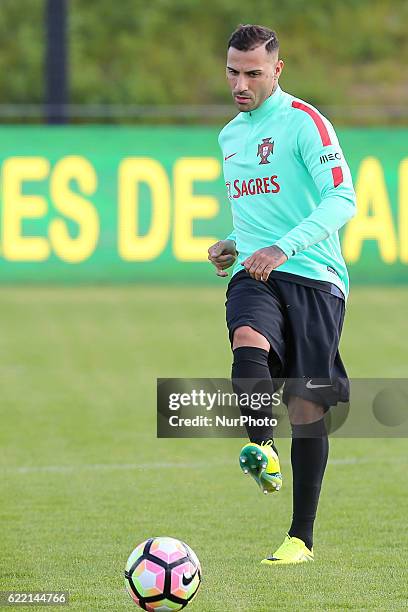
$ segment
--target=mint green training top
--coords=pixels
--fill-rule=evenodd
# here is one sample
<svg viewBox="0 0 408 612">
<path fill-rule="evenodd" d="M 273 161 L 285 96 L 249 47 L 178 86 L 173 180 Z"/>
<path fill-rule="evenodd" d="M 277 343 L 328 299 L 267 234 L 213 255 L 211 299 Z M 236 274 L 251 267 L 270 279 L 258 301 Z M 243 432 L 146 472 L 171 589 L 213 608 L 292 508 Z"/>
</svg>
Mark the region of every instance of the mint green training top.
<svg viewBox="0 0 408 612">
<path fill-rule="evenodd" d="M 257 250 L 267 246 L 276 245 L 282 249 L 289 259 L 276 270 L 320 281 L 331 282 L 339 287 L 347 298 L 349 287 L 348 272 L 341 252 L 338 231 L 356 212 L 355 197 L 351 175 L 332 125 L 316 108 L 284 92 L 279 88 L 259 107 L 253 111 L 240 113 L 224 127 L 219 136 L 219 143 L 224 157 L 224 176 L 233 216 L 233 231 L 227 238 L 235 241 L 239 255 L 232 274 L 244 269 L 240 264 Z"/>
</svg>

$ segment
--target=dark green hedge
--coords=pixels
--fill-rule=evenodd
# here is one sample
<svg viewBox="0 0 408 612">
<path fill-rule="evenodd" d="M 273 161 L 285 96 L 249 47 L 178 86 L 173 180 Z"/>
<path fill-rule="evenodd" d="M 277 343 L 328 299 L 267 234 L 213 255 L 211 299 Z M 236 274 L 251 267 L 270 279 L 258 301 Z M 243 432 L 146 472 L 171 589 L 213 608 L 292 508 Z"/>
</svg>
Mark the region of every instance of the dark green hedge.
<svg viewBox="0 0 408 612">
<path fill-rule="evenodd" d="M 70 80 L 71 103 L 164 104 L 208 104 L 229 102 L 230 98 L 224 82 L 225 43 L 232 29 L 239 23 L 262 23 L 277 30 L 281 43 L 281 55 L 286 64 L 281 83 L 285 89 L 317 105 L 404 105 L 408 100 L 406 69 L 408 62 L 408 2 L 404 0 L 264 0 L 134 0 L 69 0 Z M 44 26 L 43 22 L 44 0 L 1 0 L 0 9 L 0 89 L 1 103 L 24 103 L 41 102 L 43 93 Z"/>
</svg>

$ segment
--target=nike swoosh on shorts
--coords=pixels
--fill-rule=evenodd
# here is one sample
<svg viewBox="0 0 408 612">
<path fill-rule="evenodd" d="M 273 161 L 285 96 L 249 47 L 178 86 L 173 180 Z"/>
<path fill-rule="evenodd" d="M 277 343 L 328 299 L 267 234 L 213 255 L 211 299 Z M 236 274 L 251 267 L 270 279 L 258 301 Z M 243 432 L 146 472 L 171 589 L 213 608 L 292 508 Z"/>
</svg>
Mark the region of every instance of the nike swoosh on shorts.
<svg viewBox="0 0 408 612">
<path fill-rule="evenodd" d="M 306 383 L 306 388 L 310 389 L 314 389 L 323 388 L 332 387 L 332 385 L 316 385 L 312 384 L 312 379 Z"/>
</svg>

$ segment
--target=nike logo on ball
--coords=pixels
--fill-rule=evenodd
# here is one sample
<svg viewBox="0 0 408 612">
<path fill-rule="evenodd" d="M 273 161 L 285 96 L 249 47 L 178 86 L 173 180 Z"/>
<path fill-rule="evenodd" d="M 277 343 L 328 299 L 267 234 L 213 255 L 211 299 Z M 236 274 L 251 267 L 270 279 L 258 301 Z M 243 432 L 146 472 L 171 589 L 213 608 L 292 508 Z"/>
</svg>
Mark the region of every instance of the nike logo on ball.
<svg viewBox="0 0 408 612">
<path fill-rule="evenodd" d="M 234 153 L 224 157 L 224 161 L 225 161 L 237 154 L 237 152 Z"/>
<path fill-rule="evenodd" d="M 182 579 L 182 583 L 184 586 L 188 586 L 194 579 L 198 571 L 198 569 L 196 569 L 195 572 L 188 577 L 184 574 L 183 573 Z"/>
<path fill-rule="evenodd" d="M 327 387 L 331 387 L 333 385 L 318 385 L 312 384 L 312 379 L 306 383 L 306 388 L 311 389 L 323 388 Z"/>
</svg>

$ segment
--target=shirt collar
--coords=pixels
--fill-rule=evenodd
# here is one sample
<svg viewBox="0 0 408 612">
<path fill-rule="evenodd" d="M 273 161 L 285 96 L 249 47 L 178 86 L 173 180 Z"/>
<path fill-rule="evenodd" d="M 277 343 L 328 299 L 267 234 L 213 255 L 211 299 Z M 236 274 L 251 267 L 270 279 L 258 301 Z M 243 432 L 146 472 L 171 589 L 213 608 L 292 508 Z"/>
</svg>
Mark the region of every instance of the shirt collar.
<svg viewBox="0 0 408 612">
<path fill-rule="evenodd" d="M 255 122 L 261 120 L 266 116 L 273 112 L 278 106 L 282 96 L 282 91 L 279 85 L 278 85 L 274 93 L 270 96 L 257 108 L 251 111 L 242 113 L 247 121 Z"/>
</svg>

